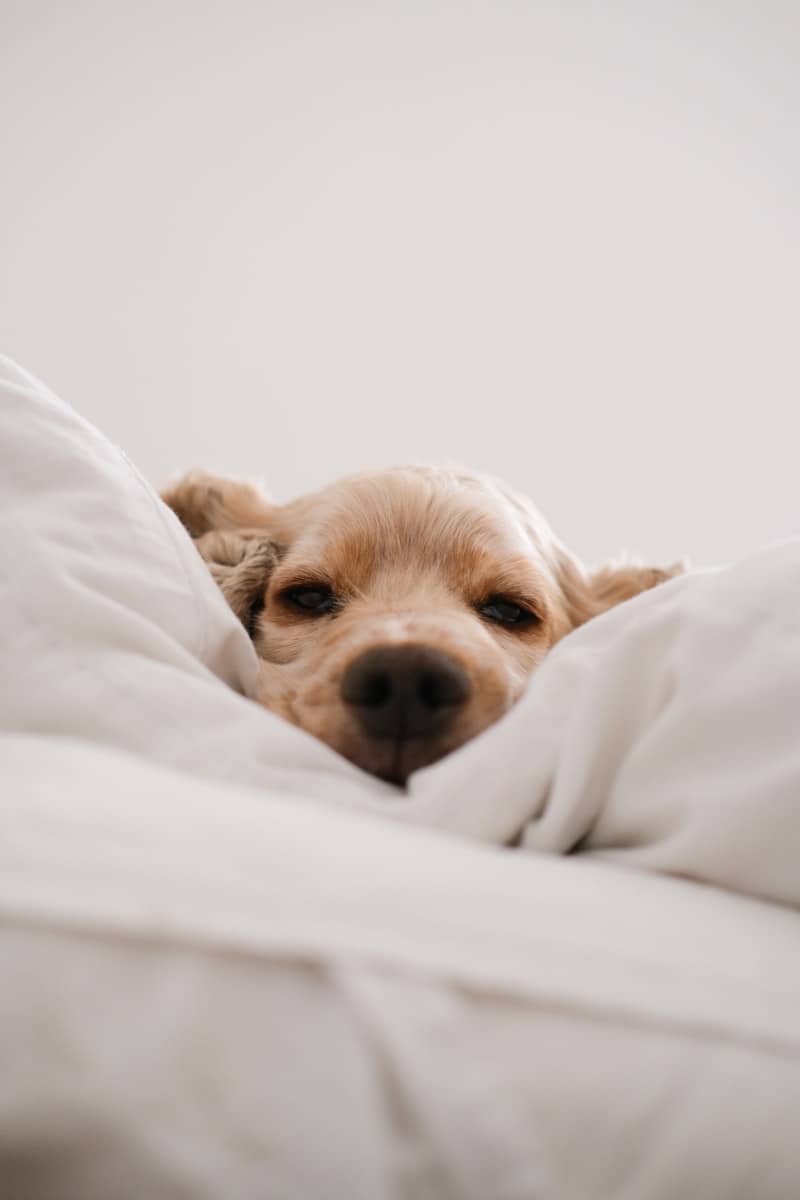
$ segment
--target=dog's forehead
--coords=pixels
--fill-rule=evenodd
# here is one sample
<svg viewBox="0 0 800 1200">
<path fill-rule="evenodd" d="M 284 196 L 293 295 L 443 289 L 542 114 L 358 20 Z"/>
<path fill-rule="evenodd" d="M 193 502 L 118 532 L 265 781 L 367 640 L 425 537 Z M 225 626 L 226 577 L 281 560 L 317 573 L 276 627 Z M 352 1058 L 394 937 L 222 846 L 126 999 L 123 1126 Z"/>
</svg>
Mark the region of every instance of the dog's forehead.
<svg viewBox="0 0 800 1200">
<path fill-rule="evenodd" d="M 309 560 L 324 560 L 327 569 L 360 582 L 377 569 L 419 567 L 449 572 L 490 567 L 493 562 L 524 560 L 534 563 L 543 557 L 543 540 L 535 526 L 535 510 L 530 515 L 489 481 L 461 472 L 434 469 L 404 468 L 344 480 L 289 507 L 291 556 Z"/>
</svg>

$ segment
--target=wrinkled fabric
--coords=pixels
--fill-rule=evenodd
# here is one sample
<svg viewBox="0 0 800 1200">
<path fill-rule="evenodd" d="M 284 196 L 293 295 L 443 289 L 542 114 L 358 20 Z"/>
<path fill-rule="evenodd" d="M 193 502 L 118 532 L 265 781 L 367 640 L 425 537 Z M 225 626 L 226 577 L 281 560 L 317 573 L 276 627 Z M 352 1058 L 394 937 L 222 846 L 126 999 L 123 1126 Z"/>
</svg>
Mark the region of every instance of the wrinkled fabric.
<svg viewBox="0 0 800 1200">
<path fill-rule="evenodd" d="M 775 545 L 725 569 L 693 573 L 642 595 L 578 629 L 558 646 L 535 674 L 523 699 L 502 721 L 450 757 L 412 777 L 406 794 L 369 777 L 317 741 L 245 699 L 254 693 L 258 666 L 248 637 L 225 605 L 180 524 L 121 453 L 70 408 L 5 359 L 0 365 L 0 592 L 4 620 L 0 648 L 0 729 L 81 737 L 210 777 L 252 784 L 403 822 L 433 826 L 484 841 L 548 853 L 579 851 L 643 869 L 673 873 L 796 907 L 800 895 L 800 539 Z"/>
<path fill-rule="evenodd" d="M 258 667 L 249 640 L 226 607 L 184 531 L 118 450 L 26 373 L 0 362 L 0 1070 L 0 1193 L 29 1200 L 262 1200 L 583 1200 L 674 1200 L 675 1196 L 784 1200 L 800 1194 L 800 918 L 797 905 L 796 619 L 798 544 L 775 547 L 737 566 L 672 582 L 577 631 L 548 658 L 519 705 L 491 731 L 412 780 L 407 794 L 382 784 L 251 702 Z"/>
<path fill-rule="evenodd" d="M 522 849 L 552 852 L 580 851 L 638 868 L 673 873 L 796 907 L 800 904 L 800 540 L 774 545 L 728 568 L 692 574 L 640 596 L 570 635 L 546 660 L 517 708 L 485 737 L 412 781 L 412 796 L 419 815 L 482 838 L 519 843 Z"/>
<path fill-rule="evenodd" d="M 0 736 L 5 786 L 0 803 L 0 1193 L 29 1200 L 213 1200 L 222 1195 L 242 1200 L 524 1200 L 573 1196 L 596 1200 L 671 1200 L 675 1197 L 787 1200 L 800 1192 L 800 1004 L 800 919 L 795 912 L 705 887 L 581 858 L 515 854 L 442 834 L 304 802 L 296 797 L 197 777 L 117 751 L 66 738 Z"/>
</svg>

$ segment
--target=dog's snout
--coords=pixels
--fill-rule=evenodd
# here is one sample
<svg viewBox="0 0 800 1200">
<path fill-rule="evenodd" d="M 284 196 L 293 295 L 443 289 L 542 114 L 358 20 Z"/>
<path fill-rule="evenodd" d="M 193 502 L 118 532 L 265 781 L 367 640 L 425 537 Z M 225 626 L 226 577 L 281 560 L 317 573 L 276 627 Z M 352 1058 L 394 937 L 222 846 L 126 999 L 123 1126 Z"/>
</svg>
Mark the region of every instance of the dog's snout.
<svg viewBox="0 0 800 1200">
<path fill-rule="evenodd" d="M 357 714 L 363 728 L 371 736 L 388 738 L 425 737 L 442 732 L 470 696 L 469 676 L 463 667 L 450 655 L 430 647 L 415 645 L 373 647 L 353 661 L 344 674 L 341 685 L 341 697 Z"/>
</svg>

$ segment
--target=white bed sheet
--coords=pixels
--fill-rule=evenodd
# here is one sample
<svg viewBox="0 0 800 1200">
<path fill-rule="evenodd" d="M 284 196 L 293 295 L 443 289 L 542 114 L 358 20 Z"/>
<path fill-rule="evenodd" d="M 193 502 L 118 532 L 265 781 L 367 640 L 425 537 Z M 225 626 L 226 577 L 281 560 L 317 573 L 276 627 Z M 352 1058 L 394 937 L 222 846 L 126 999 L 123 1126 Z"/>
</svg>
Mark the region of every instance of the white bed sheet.
<svg viewBox="0 0 800 1200">
<path fill-rule="evenodd" d="M 2 800 L 0 971 L 13 985 L 0 991 L 0 1168 L 28 1200 L 60 1198 L 283 1197 L 307 1200 L 493 1200 L 712 1197 L 791 1200 L 800 1179 L 800 1010 L 797 1003 L 797 914 L 715 889 L 574 858 L 522 856 L 273 794 L 211 782 L 89 744 L 16 737 L 1 748 L 17 787 Z"/>
<path fill-rule="evenodd" d="M 258 663 L 178 524 L 115 448 L 34 380 L 6 361 L 0 369 L 0 680 L 0 1173 L 9 1195 L 35 1198 L 316 1197 L 556 1198 L 793 1197 L 800 1192 L 800 917 L 797 912 L 796 544 L 774 548 L 738 567 L 673 583 L 567 639 L 537 675 L 523 703 L 484 737 L 414 778 L 407 797 L 377 782 L 250 702 Z M 517 835 L 532 854 L 492 846 Z M 586 853 L 559 857 L 578 840 Z M 716 887 L 664 876 L 689 874 Z"/>
</svg>

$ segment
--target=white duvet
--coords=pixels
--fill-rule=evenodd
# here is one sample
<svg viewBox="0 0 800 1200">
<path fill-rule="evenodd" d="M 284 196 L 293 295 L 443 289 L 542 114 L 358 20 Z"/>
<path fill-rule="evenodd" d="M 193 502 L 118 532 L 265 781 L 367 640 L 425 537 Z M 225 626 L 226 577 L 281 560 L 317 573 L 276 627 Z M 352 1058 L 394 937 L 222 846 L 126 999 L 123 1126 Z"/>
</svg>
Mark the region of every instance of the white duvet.
<svg viewBox="0 0 800 1200">
<path fill-rule="evenodd" d="M 216 591 L 186 534 L 119 451 L 32 378 L 5 361 L 0 372 L 0 915 L 0 1196 L 19 1197 L 348 1197 L 592 1198 L 800 1196 L 800 616 L 800 541 L 771 547 L 730 569 L 692 574 L 638 598 L 569 636 L 548 659 L 513 712 L 485 735 L 412 779 L 407 794 L 381 784 L 249 701 L 258 667 L 248 640 Z"/>
<path fill-rule="evenodd" d="M 519 840 L 523 849 L 560 853 L 575 849 L 626 865 L 685 876 L 796 908 L 800 907 L 800 539 L 771 547 L 727 569 L 695 573 L 645 594 L 579 630 L 558 647 L 532 681 L 525 699 L 493 733 L 411 784 L 416 816 L 493 841 Z"/>
</svg>

